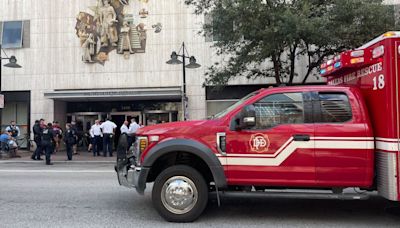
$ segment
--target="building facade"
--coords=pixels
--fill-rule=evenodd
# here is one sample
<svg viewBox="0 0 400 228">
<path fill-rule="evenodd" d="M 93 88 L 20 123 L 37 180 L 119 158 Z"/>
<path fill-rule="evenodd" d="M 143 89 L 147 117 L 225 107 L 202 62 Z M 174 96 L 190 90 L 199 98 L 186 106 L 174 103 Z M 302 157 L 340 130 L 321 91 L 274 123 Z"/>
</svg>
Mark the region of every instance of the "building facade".
<svg viewBox="0 0 400 228">
<path fill-rule="evenodd" d="M 201 67 L 186 70 L 187 119 L 202 119 L 219 111 L 247 93 L 274 83 L 274 79 L 259 79 L 251 81 L 240 77 L 231 82 L 229 87 L 220 92 L 203 86 L 206 69 L 218 59 L 211 47 L 213 40 L 198 34 L 207 19 L 204 15 L 195 15 L 192 8 L 185 5 L 183 0 L 28 0 L 1 0 L 0 5 L 0 40 L 3 48 L 8 56 L 15 55 L 22 68 L 15 69 L 2 67 L 2 80 L 1 90 L 5 97 L 5 106 L 2 110 L 1 121 L 3 127 L 15 119 L 26 133 L 36 119 L 44 118 L 48 121 L 58 120 L 62 124 L 74 120 L 79 121 L 84 129 L 93 124 L 94 120 L 110 117 L 119 125 L 124 120 L 134 118 L 146 125 L 179 120 L 183 120 L 182 85 L 182 65 L 174 65 L 166 64 L 173 50 L 178 52 L 184 41 L 190 56 L 194 55 Z M 322 78 L 310 77 L 312 82 L 323 83 Z M 306 62 L 299 60 L 297 64 L 305 66 Z"/>
<path fill-rule="evenodd" d="M 15 55 L 22 68 L 16 69 L 2 67 L 2 91 L 5 96 L 5 106 L 2 112 L 2 126 L 7 125 L 11 120 L 15 120 L 27 130 L 34 120 L 43 118 L 49 121 L 57 120 L 63 123 L 73 120 L 81 121 L 86 125 L 98 118 L 112 117 L 119 122 L 123 119 L 135 117 L 141 122 L 147 124 L 162 122 L 175 121 L 182 118 L 181 92 L 182 80 L 182 65 L 166 65 L 172 51 L 178 51 L 182 43 L 185 42 L 190 55 L 195 55 L 199 62 L 204 66 L 211 55 L 210 44 L 205 42 L 203 37 L 197 34 L 202 25 L 202 17 L 194 15 L 191 10 L 180 1 L 147 1 L 131 0 L 129 5 L 124 5 L 124 1 L 110 1 L 111 8 L 108 12 L 102 12 L 105 7 L 104 1 L 92 0 L 85 1 L 77 0 L 24 0 L 10 1 L 0 1 L 0 19 L 3 32 L 21 30 L 16 36 L 22 36 L 21 43 L 15 45 L 7 43 L 7 37 L 2 34 L 2 45 L 8 56 Z M 201 87 L 204 77 L 205 67 L 187 70 L 187 81 L 188 111 L 190 119 L 204 118 L 206 114 L 205 89 Z M 120 36 L 113 44 L 110 36 L 115 30 L 122 29 L 124 21 L 129 23 L 129 36 L 132 50 L 129 54 L 120 53 Z M 85 42 L 89 37 L 84 37 L 91 32 L 96 32 L 94 49 L 96 53 L 89 54 L 94 62 L 85 60 Z M 114 13 L 119 21 L 100 32 L 101 23 L 109 23 Z M 9 23 L 17 21 L 22 23 L 16 26 Z M 87 28 L 95 25 L 99 28 Z"/>
</svg>

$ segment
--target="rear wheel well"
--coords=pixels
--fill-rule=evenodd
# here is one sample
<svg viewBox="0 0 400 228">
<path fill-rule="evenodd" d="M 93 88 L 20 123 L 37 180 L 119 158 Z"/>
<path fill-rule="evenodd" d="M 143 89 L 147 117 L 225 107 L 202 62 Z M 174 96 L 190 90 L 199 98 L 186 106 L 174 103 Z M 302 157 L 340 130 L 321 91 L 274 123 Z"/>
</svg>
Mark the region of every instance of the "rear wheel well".
<svg viewBox="0 0 400 228">
<path fill-rule="evenodd" d="M 201 173 L 207 183 L 211 183 L 214 179 L 211 171 L 206 162 L 198 156 L 194 154 L 186 152 L 170 152 L 158 158 L 152 165 L 148 176 L 146 182 L 153 182 L 162 171 L 169 167 L 176 165 L 186 165 L 191 167 L 195 169 Z"/>
</svg>

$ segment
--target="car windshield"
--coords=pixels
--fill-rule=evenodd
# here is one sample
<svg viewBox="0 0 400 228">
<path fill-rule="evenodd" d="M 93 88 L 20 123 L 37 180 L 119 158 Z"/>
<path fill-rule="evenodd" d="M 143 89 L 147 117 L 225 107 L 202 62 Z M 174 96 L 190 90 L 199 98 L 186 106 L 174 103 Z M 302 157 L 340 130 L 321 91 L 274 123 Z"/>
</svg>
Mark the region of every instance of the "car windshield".
<svg viewBox="0 0 400 228">
<path fill-rule="evenodd" d="M 246 101 L 254 96 L 260 92 L 259 91 L 253 92 L 247 95 L 229 107 L 222 111 L 208 118 L 211 119 L 215 119 L 220 118 L 224 116 L 228 113 L 230 112 L 242 104 Z"/>
</svg>

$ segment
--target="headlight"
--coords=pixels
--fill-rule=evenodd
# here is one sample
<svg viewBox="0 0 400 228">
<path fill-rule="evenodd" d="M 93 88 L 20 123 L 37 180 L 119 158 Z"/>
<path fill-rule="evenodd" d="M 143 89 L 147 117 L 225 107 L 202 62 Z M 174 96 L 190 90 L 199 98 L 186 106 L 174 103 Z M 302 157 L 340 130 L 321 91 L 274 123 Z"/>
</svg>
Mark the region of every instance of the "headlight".
<svg viewBox="0 0 400 228">
<path fill-rule="evenodd" d="M 141 165 L 140 161 L 140 157 L 144 150 L 147 148 L 148 144 L 148 138 L 143 136 L 139 136 L 141 137 L 137 137 L 137 147 L 136 162 L 139 167 Z"/>
</svg>

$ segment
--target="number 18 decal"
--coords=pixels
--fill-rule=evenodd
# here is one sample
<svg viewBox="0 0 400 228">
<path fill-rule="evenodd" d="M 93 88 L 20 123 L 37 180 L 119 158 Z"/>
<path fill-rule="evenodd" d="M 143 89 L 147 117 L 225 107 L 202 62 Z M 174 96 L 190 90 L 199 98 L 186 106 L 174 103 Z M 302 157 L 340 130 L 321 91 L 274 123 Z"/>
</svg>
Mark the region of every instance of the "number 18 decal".
<svg viewBox="0 0 400 228">
<path fill-rule="evenodd" d="M 382 74 L 377 77 L 375 76 L 373 79 L 373 83 L 374 85 L 373 90 L 383 89 L 385 86 L 385 82 L 384 75 Z"/>
</svg>

